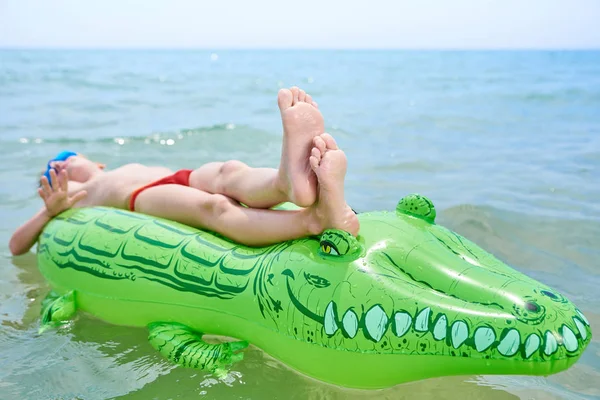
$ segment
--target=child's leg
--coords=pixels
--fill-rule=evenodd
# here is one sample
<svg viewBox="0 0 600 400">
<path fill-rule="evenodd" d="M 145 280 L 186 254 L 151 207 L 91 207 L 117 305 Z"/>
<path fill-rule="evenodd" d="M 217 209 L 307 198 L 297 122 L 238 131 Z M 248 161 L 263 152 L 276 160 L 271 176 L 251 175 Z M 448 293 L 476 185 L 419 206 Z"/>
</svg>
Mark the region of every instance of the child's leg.
<svg viewBox="0 0 600 400">
<path fill-rule="evenodd" d="M 270 244 L 320 233 L 327 228 L 337 228 L 357 235 L 359 227 L 358 219 L 344 200 L 344 179 L 346 171 L 346 159 L 344 153 L 338 149 L 333 137 L 325 134 L 315 139 L 316 146 L 312 150 L 310 161 L 311 167 L 319 179 L 319 201 L 307 208 L 293 211 L 279 211 L 241 207 L 237 202 L 221 194 L 212 194 L 189 187 L 178 185 L 167 185 L 152 187 L 141 192 L 135 201 L 135 209 L 139 212 L 176 221 L 188 225 L 215 231 L 238 242 L 254 246 Z"/>
<path fill-rule="evenodd" d="M 177 185 L 164 185 L 147 189 L 140 193 L 136 200 L 136 211 L 182 223 L 186 225 L 217 232 L 235 241 L 251 246 L 266 245 L 320 233 L 322 229 L 321 225 L 314 215 L 313 210 L 308 208 L 294 211 L 280 211 L 248 208 L 240 206 L 237 202 L 221 194 L 212 194 L 188 187 Z"/>
<path fill-rule="evenodd" d="M 290 200 L 285 187 L 280 181 L 278 170 L 270 168 L 252 168 L 239 161 L 232 160 L 225 162 L 215 162 L 206 164 L 192 172 L 190 176 L 190 186 L 209 193 L 225 195 L 253 208 L 268 208 Z"/>
<path fill-rule="evenodd" d="M 223 194 L 251 207 L 260 208 L 267 208 L 285 201 L 290 201 L 302 207 L 307 207 L 315 202 L 317 195 L 317 181 L 316 176 L 309 163 L 314 138 L 324 132 L 323 117 L 309 95 L 296 87 L 290 90 L 284 89 L 278 93 L 278 100 L 284 131 L 280 165 L 278 170 L 267 168 L 251 168 L 238 161 L 208 164 L 194 171 L 190 177 L 190 186 L 211 193 Z"/>
</svg>

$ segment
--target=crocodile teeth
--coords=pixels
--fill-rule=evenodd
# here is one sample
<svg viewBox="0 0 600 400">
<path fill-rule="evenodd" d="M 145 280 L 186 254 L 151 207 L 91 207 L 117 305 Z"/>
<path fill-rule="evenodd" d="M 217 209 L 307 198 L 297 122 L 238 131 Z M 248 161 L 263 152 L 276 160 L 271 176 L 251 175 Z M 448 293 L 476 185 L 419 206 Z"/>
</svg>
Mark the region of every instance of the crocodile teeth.
<svg viewBox="0 0 600 400">
<path fill-rule="evenodd" d="M 411 325 L 412 321 L 412 316 L 406 312 L 397 312 L 394 317 L 395 319 L 395 332 L 396 336 L 401 337 L 407 332 Z"/>
<path fill-rule="evenodd" d="M 350 338 L 354 338 L 357 332 L 358 328 L 358 319 L 355 313 L 351 310 L 347 310 L 347 311 L 344 315 L 342 322 L 343 328 L 345 332 Z"/>
<path fill-rule="evenodd" d="M 468 328 L 467 324 L 463 321 L 455 321 L 452 326 L 451 333 L 452 344 L 455 349 L 461 346 L 468 336 Z"/>
<path fill-rule="evenodd" d="M 549 331 L 547 331 L 545 335 L 546 342 L 544 350 L 545 355 L 550 355 L 557 351 L 558 345 L 555 336 Z"/>
<path fill-rule="evenodd" d="M 574 317 L 573 318 L 573 319 L 577 328 L 578 329 L 583 340 L 586 340 L 587 336 L 587 331 L 585 327 L 581 321 L 578 318 Z"/>
<path fill-rule="evenodd" d="M 428 330 L 429 321 L 429 317 L 432 310 L 428 307 L 419 312 L 419 313 L 416 318 L 415 323 L 415 330 L 418 331 L 423 332 Z"/>
<path fill-rule="evenodd" d="M 589 326 L 590 324 L 586 317 L 583 314 L 580 310 L 576 309 L 576 311 L 579 315 L 585 324 Z"/>
<path fill-rule="evenodd" d="M 540 338 L 535 334 L 530 334 L 527 338 L 525 342 L 525 358 L 529 358 L 535 351 L 537 351 L 541 342 Z"/>
<path fill-rule="evenodd" d="M 442 340 L 446 337 L 447 325 L 447 320 L 445 315 L 441 315 L 437 321 L 434 327 L 433 333 L 434 339 L 438 340 Z"/>
<path fill-rule="evenodd" d="M 377 305 L 368 310 L 365 316 L 365 325 L 368 333 L 373 340 L 379 341 L 385 332 L 387 326 L 388 318 L 381 306 Z"/>
<path fill-rule="evenodd" d="M 572 330 L 565 325 L 563 325 L 562 328 L 563 344 L 567 351 L 572 352 L 577 350 L 578 346 L 578 342 L 576 337 Z"/>
<path fill-rule="evenodd" d="M 339 329 L 336 322 L 335 311 L 335 304 L 332 300 L 328 305 L 325 311 L 324 320 L 324 327 L 326 335 L 332 335 Z"/>
<path fill-rule="evenodd" d="M 474 338 L 476 349 L 479 352 L 485 351 L 494 342 L 495 338 L 495 334 L 493 329 L 488 327 L 480 327 L 475 331 Z"/>
<path fill-rule="evenodd" d="M 515 354 L 518 350 L 520 345 L 520 336 L 519 332 L 515 329 L 510 329 L 500 343 L 497 348 L 500 353 L 505 356 L 511 356 Z"/>
</svg>

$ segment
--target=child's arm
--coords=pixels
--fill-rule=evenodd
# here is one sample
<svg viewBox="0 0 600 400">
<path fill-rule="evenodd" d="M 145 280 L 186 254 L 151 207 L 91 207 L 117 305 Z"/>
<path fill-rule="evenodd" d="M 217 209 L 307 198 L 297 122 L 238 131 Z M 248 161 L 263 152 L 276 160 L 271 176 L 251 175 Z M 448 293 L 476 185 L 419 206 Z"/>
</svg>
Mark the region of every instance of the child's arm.
<svg viewBox="0 0 600 400">
<path fill-rule="evenodd" d="M 18 228 L 13 234 L 9 243 L 9 248 L 13 256 L 21 255 L 27 253 L 36 242 L 39 235 L 45 226 L 52 218 L 48 213 L 46 207 L 44 207 L 25 223 Z"/>
<path fill-rule="evenodd" d="M 46 177 L 42 177 L 41 182 L 41 186 L 38 190 L 38 193 L 45 203 L 45 207 L 38 212 L 30 219 L 16 230 L 12 236 L 9 243 L 9 249 L 13 255 L 20 255 L 28 252 L 35 243 L 45 226 L 53 217 L 70 208 L 87 195 L 86 191 L 82 190 L 69 197 L 68 192 L 68 178 L 66 170 L 60 171 L 58 178 L 55 171 L 51 169 L 50 173 L 52 186 L 49 185 Z"/>
</svg>

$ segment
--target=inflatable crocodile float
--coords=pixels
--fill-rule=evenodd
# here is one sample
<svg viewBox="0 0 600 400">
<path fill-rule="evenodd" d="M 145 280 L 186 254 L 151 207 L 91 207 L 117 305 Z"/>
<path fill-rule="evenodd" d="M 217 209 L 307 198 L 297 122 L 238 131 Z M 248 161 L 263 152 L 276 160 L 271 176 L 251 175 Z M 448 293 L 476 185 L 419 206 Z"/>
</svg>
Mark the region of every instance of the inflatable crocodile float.
<svg viewBox="0 0 600 400">
<path fill-rule="evenodd" d="M 230 364 L 243 358 L 241 351 L 249 342 L 293 368 L 316 379 L 348 387 L 379 388 L 430 377 L 463 374 L 512 374 L 547 375 L 564 370 L 577 361 L 592 337 L 587 318 L 559 292 L 512 269 L 465 238 L 434 223 L 435 207 L 423 196 L 411 195 L 400 201 L 395 212 L 372 212 L 359 214 L 361 229 L 358 239 L 340 230 L 326 230 L 322 235 L 259 248 L 246 247 L 211 233 L 144 215 L 106 208 L 70 209 L 49 223 L 39 239 L 38 256 L 40 269 L 54 289 L 45 302 L 42 316 L 43 328 L 58 324 L 80 309 L 113 324 L 148 327 L 150 344 L 173 362 L 223 375 Z M 202 341 L 203 333 L 239 338 L 243 341 L 210 344 Z"/>
</svg>

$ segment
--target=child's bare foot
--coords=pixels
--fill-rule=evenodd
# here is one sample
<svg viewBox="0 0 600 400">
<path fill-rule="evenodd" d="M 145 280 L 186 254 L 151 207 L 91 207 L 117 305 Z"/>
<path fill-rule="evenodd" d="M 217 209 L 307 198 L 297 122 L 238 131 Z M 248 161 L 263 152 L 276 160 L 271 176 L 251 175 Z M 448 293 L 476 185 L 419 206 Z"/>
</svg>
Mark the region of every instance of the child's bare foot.
<svg viewBox="0 0 600 400">
<path fill-rule="evenodd" d="M 347 165 L 346 157 L 343 151 L 338 148 L 336 143 L 331 135 L 324 133 L 314 138 L 310 159 L 310 166 L 317 176 L 319 189 L 317 202 L 309 209 L 313 218 L 311 231 L 320 233 L 325 229 L 334 228 L 346 231 L 356 236 L 359 230 L 359 222 L 357 216 L 346 203 L 344 197 L 344 182 Z"/>
<path fill-rule="evenodd" d="M 296 87 L 289 89 L 281 89 L 278 94 L 278 103 L 281 113 L 284 132 L 283 139 L 281 162 L 279 168 L 279 179 L 281 190 L 286 194 L 290 201 L 301 207 L 308 207 L 315 202 L 317 195 L 317 179 L 309 163 L 309 159 L 314 137 L 324 132 L 324 123 L 323 118 L 311 96 Z"/>
</svg>

